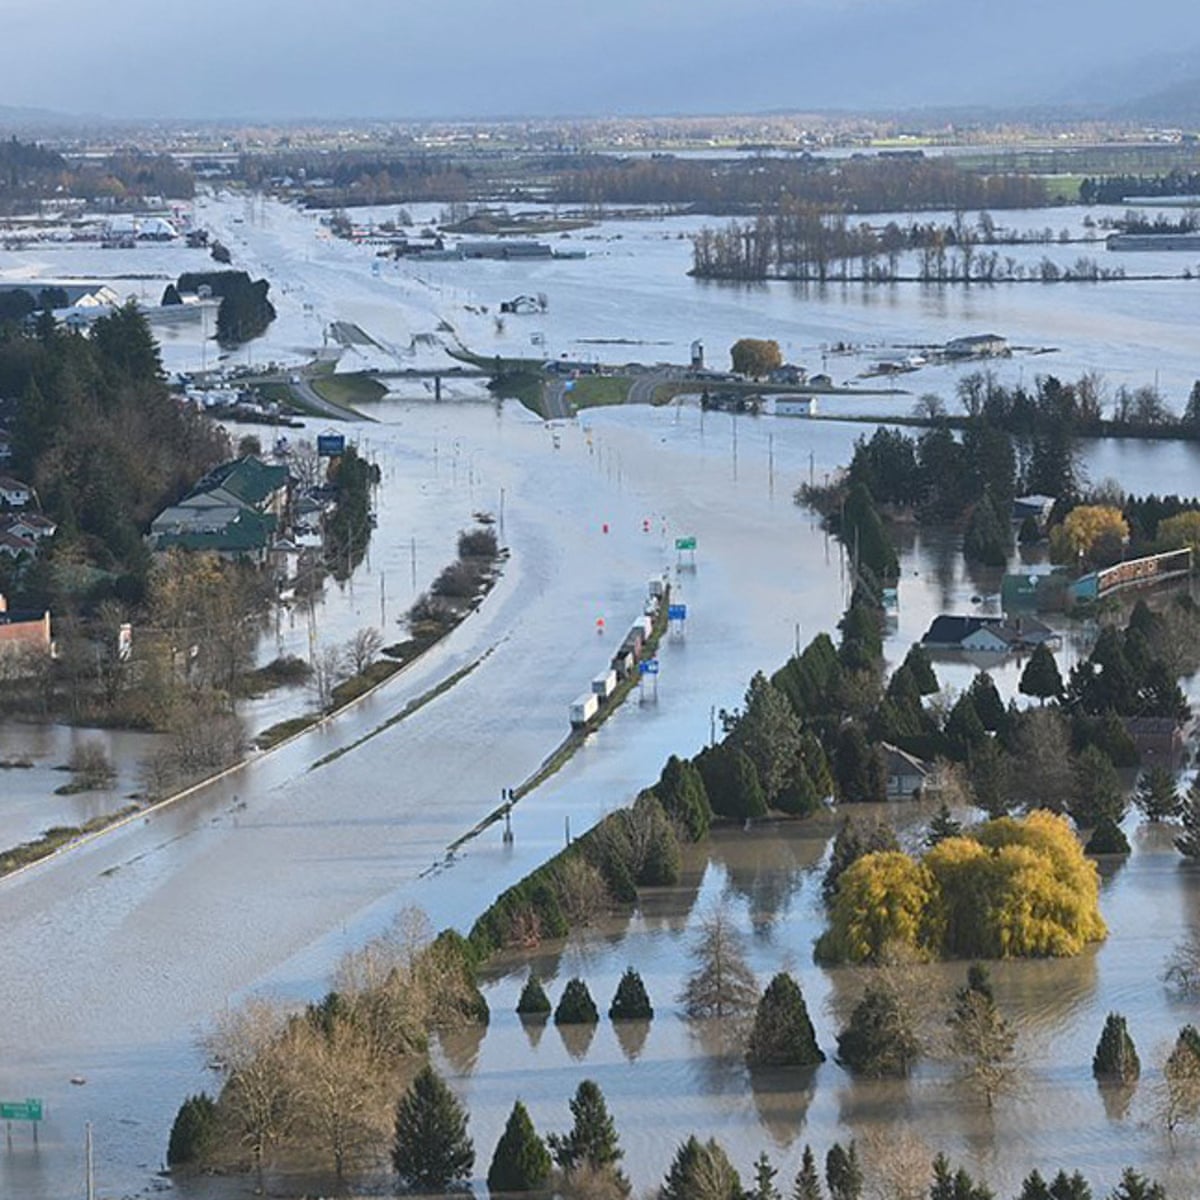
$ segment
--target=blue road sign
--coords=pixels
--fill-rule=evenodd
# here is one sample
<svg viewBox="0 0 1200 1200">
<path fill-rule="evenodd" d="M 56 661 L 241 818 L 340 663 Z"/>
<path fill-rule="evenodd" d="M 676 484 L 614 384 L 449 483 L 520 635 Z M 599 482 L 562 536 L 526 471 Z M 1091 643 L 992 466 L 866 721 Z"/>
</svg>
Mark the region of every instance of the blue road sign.
<svg viewBox="0 0 1200 1200">
<path fill-rule="evenodd" d="M 639 662 L 639 669 L 641 674 L 646 675 L 657 675 L 659 672 L 659 662 L 656 658 Z"/>
<path fill-rule="evenodd" d="M 682 604 L 668 606 L 668 618 L 672 621 L 681 621 L 686 619 L 687 613 L 687 606 Z"/>
</svg>

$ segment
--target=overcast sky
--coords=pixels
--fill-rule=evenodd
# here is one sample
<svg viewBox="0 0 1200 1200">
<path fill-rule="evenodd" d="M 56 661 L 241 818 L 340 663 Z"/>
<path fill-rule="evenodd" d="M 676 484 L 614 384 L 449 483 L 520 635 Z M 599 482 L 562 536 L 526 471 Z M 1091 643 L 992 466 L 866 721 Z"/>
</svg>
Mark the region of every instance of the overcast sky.
<svg viewBox="0 0 1200 1200">
<path fill-rule="evenodd" d="M 123 117 L 395 117 L 747 112 L 774 109 L 1037 102 L 1077 91 L 1087 74 L 1160 51 L 1162 71 L 1199 43 L 1191 0 L 910 0 L 424 0 L 204 0 L 186 5 L 175 0 L 0 0 L 0 104 Z M 1147 70 L 1144 91 L 1153 91 L 1161 74 Z M 1105 101 L 1101 81 L 1082 89 Z"/>
</svg>

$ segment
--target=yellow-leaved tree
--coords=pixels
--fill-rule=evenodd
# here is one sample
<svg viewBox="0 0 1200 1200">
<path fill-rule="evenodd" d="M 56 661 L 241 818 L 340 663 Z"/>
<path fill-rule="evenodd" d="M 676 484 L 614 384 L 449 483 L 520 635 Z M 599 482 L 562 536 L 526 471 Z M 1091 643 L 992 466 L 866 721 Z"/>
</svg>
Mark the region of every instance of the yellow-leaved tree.
<svg viewBox="0 0 1200 1200">
<path fill-rule="evenodd" d="M 1095 866 L 1086 856 L 1067 819 L 1040 809 L 1023 818 L 1000 817 L 962 836 L 943 839 L 918 860 L 900 852 L 866 855 L 843 873 L 831 911 L 831 926 L 818 943 L 817 956 L 828 961 L 861 962 L 877 961 L 888 947 L 900 944 L 920 955 L 959 958 L 1053 957 L 1078 955 L 1090 943 L 1103 939 L 1107 931 L 1099 911 L 1099 881 Z"/>
<path fill-rule="evenodd" d="M 1190 546 L 1195 556 L 1200 556 L 1200 512 L 1192 511 L 1177 514 L 1160 522 L 1158 526 L 1158 541 L 1164 550 L 1181 549 Z"/>
<path fill-rule="evenodd" d="M 897 946 L 905 947 L 924 957 L 940 948 L 940 931 L 928 927 L 937 917 L 933 876 L 921 862 L 898 850 L 864 855 L 841 875 L 831 917 L 831 927 L 818 942 L 817 953 L 822 960 L 857 963 L 879 961 L 885 950 Z"/>
<path fill-rule="evenodd" d="M 1119 508 L 1103 505 L 1080 505 L 1069 512 L 1062 522 L 1051 530 L 1050 537 L 1051 558 L 1056 562 L 1071 564 L 1104 565 L 1118 560 L 1129 537 L 1129 527 Z"/>
</svg>

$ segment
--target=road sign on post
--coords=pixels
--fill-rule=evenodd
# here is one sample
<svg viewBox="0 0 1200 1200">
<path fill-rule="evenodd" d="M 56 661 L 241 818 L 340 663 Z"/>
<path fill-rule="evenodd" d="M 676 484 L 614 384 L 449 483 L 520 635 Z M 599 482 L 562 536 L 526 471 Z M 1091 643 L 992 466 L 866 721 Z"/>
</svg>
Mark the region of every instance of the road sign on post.
<svg viewBox="0 0 1200 1200">
<path fill-rule="evenodd" d="M 684 604 L 673 604 L 668 606 L 668 619 L 673 622 L 686 620 L 687 614 L 687 606 Z"/>
<path fill-rule="evenodd" d="M 690 535 L 675 538 L 675 548 L 677 552 L 677 570 L 684 567 L 695 568 L 695 553 L 697 545 L 697 540 L 695 536 Z M 684 557 L 685 553 L 688 557 L 685 563 Z"/>
<path fill-rule="evenodd" d="M 43 1102 L 39 1099 L 27 1099 L 23 1101 L 0 1101 L 0 1120 L 40 1122 L 43 1118 Z"/>
<path fill-rule="evenodd" d="M 675 541 L 675 547 L 677 551 L 695 551 L 697 544 L 697 539 L 693 536 L 679 537 Z"/>
</svg>

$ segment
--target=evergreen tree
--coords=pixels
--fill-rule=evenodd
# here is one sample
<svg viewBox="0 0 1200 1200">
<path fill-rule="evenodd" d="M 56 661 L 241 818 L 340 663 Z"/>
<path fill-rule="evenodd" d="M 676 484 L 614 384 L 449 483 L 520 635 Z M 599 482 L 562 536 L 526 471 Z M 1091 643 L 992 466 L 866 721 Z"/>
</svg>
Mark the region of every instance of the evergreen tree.
<svg viewBox="0 0 1200 1200">
<path fill-rule="evenodd" d="M 941 688 L 927 650 L 920 643 L 916 643 L 908 651 L 902 665 L 911 675 L 921 696 L 934 694 Z"/>
<path fill-rule="evenodd" d="M 167 1153 L 167 1164 L 171 1169 L 203 1164 L 213 1147 L 216 1131 L 216 1104 L 204 1091 L 187 1097 L 181 1105 L 171 1129 Z"/>
<path fill-rule="evenodd" d="M 979 746 L 989 739 L 985 727 L 978 714 L 972 697 L 969 691 L 959 696 L 947 717 L 944 731 L 951 754 L 959 761 L 967 761 Z"/>
<path fill-rule="evenodd" d="M 798 754 L 794 760 L 787 780 L 783 788 L 776 796 L 773 803 L 777 810 L 792 816 L 809 816 L 820 807 L 821 798 L 805 766 L 804 759 Z"/>
<path fill-rule="evenodd" d="M 753 764 L 767 805 L 771 805 L 787 783 L 793 765 L 801 750 L 801 723 L 785 694 L 768 680 L 763 673 L 757 671 L 751 680 L 745 696 L 744 707 L 740 713 L 725 716 L 729 748 L 744 752 Z"/>
<path fill-rule="evenodd" d="M 869 491 L 862 483 L 854 483 L 846 496 L 839 525 L 838 535 L 855 565 L 867 568 L 877 579 L 893 580 L 899 576 L 898 558 Z"/>
<path fill-rule="evenodd" d="M 740 1179 L 722 1147 L 713 1138 L 703 1144 L 693 1135 L 679 1147 L 663 1185 L 658 1192 L 658 1200 L 744 1200 Z"/>
<path fill-rule="evenodd" d="M 626 969 L 621 978 L 608 1013 L 610 1020 L 647 1020 L 653 1018 L 653 1010 L 642 977 L 631 965 Z"/>
<path fill-rule="evenodd" d="M 963 829 L 962 823 L 954 819 L 947 804 L 943 802 L 938 812 L 931 821 L 929 828 L 924 839 L 925 845 L 930 848 L 949 838 L 961 836 Z"/>
<path fill-rule="evenodd" d="M 1200 858 L 1200 779 L 1194 782 L 1184 797 L 1180 813 L 1182 828 L 1181 835 L 1174 840 L 1178 850 L 1187 857 L 1194 859 Z"/>
<path fill-rule="evenodd" d="M 857 1154 L 856 1144 L 852 1139 L 848 1148 L 843 1148 L 840 1143 L 835 1142 L 826 1155 L 825 1168 L 825 1177 L 831 1200 L 861 1200 L 864 1184 L 863 1176 Z"/>
<path fill-rule="evenodd" d="M 1035 648 L 1022 673 L 1018 687 L 1021 693 L 1037 698 L 1044 704 L 1047 699 L 1059 699 L 1063 694 L 1063 682 L 1053 653 L 1045 643 L 1039 643 Z"/>
<path fill-rule="evenodd" d="M 861 727 L 855 721 L 849 721 L 839 731 L 834 759 L 834 769 L 840 801 L 885 803 L 887 783 L 886 766 L 880 747 L 869 744 Z"/>
<path fill-rule="evenodd" d="M 692 763 L 671 754 L 653 790 L 667 816 L 685 830 L 690 840 L 698 841 L 707 834 L 712 817 L 712 811 L 702 778 Z"/>
<path fill-rule="evenodd" d="M 1009 792 L 1011 759 L 996 739 L 989 738 L 973 748 L 968 759 L 968 776 L 977 805 L 994 818 L 1007 815 L 1009 808 Z"/>
<path fill-rule="evenodd" d="M 1110 1200 L 1169 1200 L 1166 1191 L 1157 1181 L 1148 1180 L 1131 1168 L 1126 1168 L 1116 1189 L 1111 1193 Z"/>
<path fill-rule="evenodd" d="M 772 1163 L 764 1150 L 755 1163 L 755 1178 L 753 1188 L 745 1194 L 745 1200 L 782 1200 L 781 1194 L 773 1182 L 779 1173 Z"/>
<path fill-rule="evenodd" d="M 1007 724 L 1008 715 L 1003 701 L 990 674 L 985 671 L 980 671 L 974 677 L 967 692 L 970 697 L 976 713 L 985 730 L 995 733 L 1003 733 Z"/>
<path fill-rule="evenodd" d="M 519 1099 L 514 1104 L 501 1138 L 496 1147 L 487 1176 L 488 1190 L 493 1193 L 538 1191 L 548 1182 L 551 1169 L 551 1158 L 544 1142 L 537 1134 L 525 1106 Z"/>
<path fill-rule="evenodd" d="M 791 1200 L 824 1200 L 823 1192 L 814 1154 L 810 1145 L 806 1144 L 803 1151 L 800 1169 L 795 1180 Z"/>
<path fill-rule="evenodd" d="M 860 858 L 870 853 L 893 851 L 899 850 L 899 842 L 891 826 L 879 821 L 866 827 L 848 817 L 840 827 L 832 845 L 830 862 L 822 881 L 822 895 L 826 903 L 830 903 L 834 897 L 842 874 Z"/>
<path fill-rule="evenodd" d="M 585 982 L 576 976 L 568 981 L 554 1014 L 555 1025 L 576 1024 L 596 1024 L 599 1020 L 599 1014 Z"/>
<path fill-rule="evenodd" d="M 575 1121 L 570 1131 L 562 1135 L 550 1134 L 547 1138 L 548 1147 L 558 1167 L 568 1174 L 584 1167 L 591 1173 L 603 1173 L 616 1183 L 623 1194 L 628 1194 L 628 1185 L 617 1166 L 623 1156 L 616 1129 L 599 1086 L 591 1080 L 583 1080 L 569 1106 Z"/>
<path fill-rule="evenodd" d="M 856 1074 L 873 1077 L 890 1076 L 906 1077 L 919 1054 L 919 1042 L 908 1013 L 904 1009 L 894 988 L 882 983 L 868 985 L 852 1011 L 847 1027 L 838 1036 L 837 1060 Z"/>
<path fill-rule="evenodd" d="M 1077 1171 L 1070 1175 L 1060 1169 L 1051 1182 L 1048 1189 L 1050 1200 L 1092 1200 L 1092 1191 L 1084 1177 Z"/>
<path fill-rule="evenodd" d="M 753 760 L 742 750 L 733 750 L 732 755 L 734 782 L 734 792 L 731 816 L 744 821 L 750 821 L 766 815 L 767 809 L 766 799 Z"/>
<path fill-rule="evenodd" d="M 1114 766 L 1106 754 L 1095 746 L 1088 745 L 1078 756 L 1074 765 L 1074 794 L 1070 809 L 1071 815 L 1078 825 L 1084 828 L 1094 828 L 1105 817 L 1118 824 L 1124 816 L 1126 805 L 1126 793 Z"/>
<path fill-rule="evenodd" d="M 1091 856 L 1114 855 L 1130 855 L 1131 849 L 1128 840 L 1121 828 L 1111 817 L 1105 816 L 1098 821 L 1085 846 L 1085 853 Z"/>
<path fill-rule="evenodd" d="M 1135 803 L 1149 822 L 1156 822 L 1172 819 L 1179 815 L 1182 804 L 1177 788 L 1174 774 L 1166 768 L 1155 765 L 1139 777 L 1134 798 Z"/>
<path fill-rule="evenodd" d="M 540 980 L 536 975 L 531 973 L 522 989 L 518 1002 L 516 1010 L 521 1017 L 537 1017 L 548 1016 L 553 1008 Z"/>
<path fill-rule="evenodd" d="M 819 801 L 823 801 L 833 796 L 836 790 L 836 785 L 828 757 L 821 742 L 811 730 L 806 730 L 802 733 L 801 746 L 801 756 L 806 774 L 812 782 Z"/>
<path fill-rule="evenodd" d="M 447 1086 L 428 1064 L 419 1073 L 397 1104 L 391 1162 L 403 1186 L 419 1192 L 442 1192 L 450 1185 L 469 1176 L 474 1164 L 473 1144 L 467 1133 L 467 1116 Z"/>
<path fill-rule="evenodd" d="M 801 990 L 793 978 L 788 973 L 779 973 L 772 980 L 758 1004 L 747 1050 L 747 1061 L 752 1066 L 812 1066 L 823 1062 L 825 1057 L 817 1045 L 814 1031 Z"/>
<path fill-rule="evenodd" d="M 1136 1082 L 1140 1074 L 1140 1062 L 1132 1039 L 1128 1032 L 1125 1017 L 1109 1012 L 1093 1058 L 1093 1075 L 1099 1082 L 1126 1085 Z"/>
<path fill-rule="evenodd" d="M 989 492 L 985 491 L 983 495 L 972 511 L 967 526 L 963 543 L 964 556 L 969 560 L 993 567 L 1004 567 L 1007 563 L 1011 540 L 1010 526 L 998 516 Z"/>
<path fill-rule="evenodd" d="M 1024 1179 L 1017 1200 L 1053 1200 L 1048 1186 L 1040 1172 L 1035 1169 Z"/>
<path fill-rule="evenodd" d="M 982 1184 L 976 1184 L 972 1177 L 962 1167 L 953 1172 L 949 1162 L 944 1154 L 938 1153 L 933 1164 L 933 1180 L 929 1194 L 929 1200 L 993 1200 L 993 1193 Z"/>
</svg>

